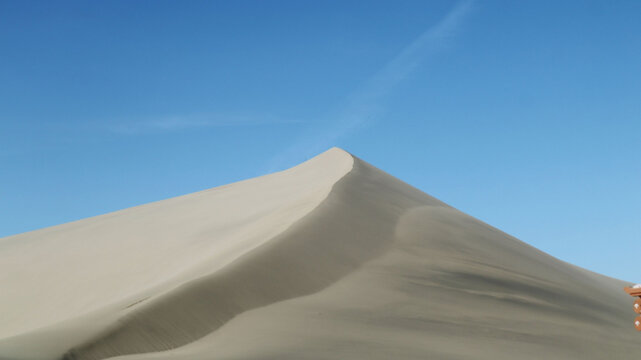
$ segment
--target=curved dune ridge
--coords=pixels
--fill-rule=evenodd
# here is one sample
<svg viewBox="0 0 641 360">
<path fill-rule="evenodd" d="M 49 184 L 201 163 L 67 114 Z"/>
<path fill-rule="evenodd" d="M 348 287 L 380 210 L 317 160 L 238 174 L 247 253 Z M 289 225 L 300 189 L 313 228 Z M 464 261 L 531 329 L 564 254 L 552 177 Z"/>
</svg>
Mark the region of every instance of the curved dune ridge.
<svg viewBox="0 0 641 360">
<path fill-rule="evenodd" d="M 632 327 L 631 300 L 622 290 L 624 283 L 560 261 L 433 198 L 336 147 L 287 171 L 0 240 L 0 314 L 0 359 L 255 359 L 632 359 L 640 356 L 639 337 Z"/>
</svg>

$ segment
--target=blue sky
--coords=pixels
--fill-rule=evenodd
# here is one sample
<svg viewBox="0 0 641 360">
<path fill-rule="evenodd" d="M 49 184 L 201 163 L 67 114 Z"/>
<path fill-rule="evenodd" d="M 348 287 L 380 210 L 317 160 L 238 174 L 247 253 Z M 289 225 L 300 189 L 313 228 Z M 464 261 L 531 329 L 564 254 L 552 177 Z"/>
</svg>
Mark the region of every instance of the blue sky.
<svg viewBox="0 0 641 360">
<path fill-rule="evenodd" d="M 0 2 L 0 236 L 7 236 L 225 184 L 292 166 L 330 147 L 339 146 L 432 195 L 559 258 L 604 274 L 632 281 L 641 281 L 635 259 L 641 252 L 641 76 L 641 1 L 564 1 L 339 1 L 218 1 Z"/>
</svg>

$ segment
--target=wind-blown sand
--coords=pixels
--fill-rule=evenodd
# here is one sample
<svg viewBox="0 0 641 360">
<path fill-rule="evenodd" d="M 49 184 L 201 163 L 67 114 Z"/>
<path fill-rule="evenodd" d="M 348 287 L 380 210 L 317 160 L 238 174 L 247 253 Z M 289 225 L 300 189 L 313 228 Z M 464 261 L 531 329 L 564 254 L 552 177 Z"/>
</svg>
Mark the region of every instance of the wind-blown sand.
<svg viewBox="0 0 641 360">
<path fill-rule="evenodd" d="M 286 171 L 59 226 L 0 239 L 0 359 L 201 359 L 632 359 L 641 356 L 641 338 L 632 325 L 631 299 L 621 290 L 625 283 L 564 263 L 441 202 L 335 147 L 307 162 Z"/>
</svg>

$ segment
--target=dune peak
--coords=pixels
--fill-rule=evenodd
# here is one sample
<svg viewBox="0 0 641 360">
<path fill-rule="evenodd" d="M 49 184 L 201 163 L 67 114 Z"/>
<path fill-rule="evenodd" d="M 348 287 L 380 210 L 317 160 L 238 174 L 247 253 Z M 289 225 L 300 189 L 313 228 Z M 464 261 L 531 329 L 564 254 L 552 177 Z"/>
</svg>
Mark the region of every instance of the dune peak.
<svg viewBox="0 0 641 360">
<path fill-rule="evenodd" d="M 119 358 L 130 360 L 263 359 L 313 358 L 318 359 L 411 359 L 434 358 L 487 360 L 518 359 L 638 359 L 638 336 L 629 322 L 629 297 L 621 290 L 625 283 L 562 262 L 432 197 L 335 146 L 287 170 L 109 214 L 3 239 L 0 248 L 0 309 L 5 310 L 0 325 L 0 359 L 25 360 L 96 360 Z"/>
</svg>

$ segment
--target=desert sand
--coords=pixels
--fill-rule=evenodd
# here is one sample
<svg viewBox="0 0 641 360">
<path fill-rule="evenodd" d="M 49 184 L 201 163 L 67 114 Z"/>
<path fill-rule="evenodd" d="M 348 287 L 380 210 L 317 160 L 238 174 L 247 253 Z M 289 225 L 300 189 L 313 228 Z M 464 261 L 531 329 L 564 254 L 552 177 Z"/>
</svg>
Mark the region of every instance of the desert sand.
<svg viewBox="0 0 641 360">
<path fill-rule="evenodd" d="M 0 359 L 93 359 L 143 360 L 148 359 L 637 359 L 641 354 L 641 335 L 633 329 L 632 299 L 621 290 L 627 283 L 565 263 L 439 201 L 342 150 L 334 148 L 289 170 L 87 219 L 0 239 Z"/>
</svg>

